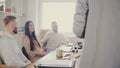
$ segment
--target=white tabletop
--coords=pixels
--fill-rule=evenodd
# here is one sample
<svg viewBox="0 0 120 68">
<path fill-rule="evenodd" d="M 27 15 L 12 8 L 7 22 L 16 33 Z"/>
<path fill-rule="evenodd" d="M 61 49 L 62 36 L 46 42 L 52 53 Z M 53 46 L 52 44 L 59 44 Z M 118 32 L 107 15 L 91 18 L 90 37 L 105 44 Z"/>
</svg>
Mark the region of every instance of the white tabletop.
<svg viewBox="0 0 120 68">
<path fill-rule="evenodd" d="M 35 63 L 36 66 L 40 65 L 43 66 L 48 66 L 61 67 L 59 66 L 66 67 L 73 67 L 74 63 L 74 60 L 57 60 L 56 57 L 56 50 L 55 50 L 51 52 L 36 62 Z"/>
<path fill-rule="evenodd" d="M 56 50 L 53 51 L 49 53 L 45 56 L 34 63 L 34 65 L 39 66 L 37 65 L 45 66 L 49 66 L 50 68 L 50 66 L 54 67 L 52 66 L 57 67 L 61 66 L 64 67 L 73 67 L 75 60 L 57 60 L 56 57 Z M 84 40 L 81 40 L 81 43 L 82 41 L 84 46 Z M 61 48 L 60 46 L 59 48 Z M 63 46 L 62 48 L 64 48 Z M 68 47 L 67 49 L 69 49 Z M 65 47 L 65 49 L 66 49 L 66 48 Z M 82 53 L 82 52 L 81 51 L 81 53 Z M 78 66 L 77 65 L 77 67 L 78 67 Z M 75 66 L 75 68 L 76 68 L 76 67 Z"/>
</svg>

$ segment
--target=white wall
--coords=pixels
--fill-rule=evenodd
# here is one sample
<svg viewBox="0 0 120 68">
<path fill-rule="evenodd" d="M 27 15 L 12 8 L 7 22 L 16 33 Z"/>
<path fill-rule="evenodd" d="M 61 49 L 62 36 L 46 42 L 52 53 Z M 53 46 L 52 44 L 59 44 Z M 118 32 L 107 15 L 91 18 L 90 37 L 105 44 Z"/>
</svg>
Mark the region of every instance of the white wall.
<svg viewBox="0 0 120 68">
<path fill-rule="evenodd" d="M 36 0 L 27 0 L 27 4 L 26 2 L 27 6 L 26 4 L 27 8 L 26 7 L 27 11 L 27 20 L 30 20 L 34 22 L 35 24 L 35 16 L 36 12 L 35 14 L 36 10 L 36 7 L 35 9 L 36 5 Z"/>
<path fill-rule="evenodd" d="M 5 16 L 4 14 L 0 12 L 0 31 L 3 31 L 4 30 L 4 26 L 3 19 Z"/>
<path fill-rule="evenodd" d="M 33 22 L 35 26 L 36 34 L 39 35 L 40 27 L 41 27 L 40 23 L 42 22 L 41 17 L 42 15 L 40 14 L 42 14 L 40 10 L 41 10 L 42 2 L 41 4 L 42 0 L 27 0 L 27 20 L 29 20 L 33 21 Z"/>
<path fill-rule="evenodd" d="M 37 13 L 36 11 L 37 14 L 36 15 L 37 19 L 36 22 L 37 20 L 36 25 L 36 32 L 38 37 L 40 32 L 40 31 L 42 27 L 42 1 L 44 0 L 37 0 L 36 4 L 37 3 L 36 5 L 37 9 Z"/>
<path fill-rule="evenodd" d="M 20 26 L 24 26 L 25 21 L 27 20 L 27 12 L 26 12 L 27 10 L 26 8 L 28 7 L 26 5 L 27 4 L 27 1 L 26 0 L 24 0 L 24 2 L 21 1 L 22 3 L 21 5 L 23 5 L 21 6 L 22 7 L 22 13 L 23 15 L 21 16 L 21 15 L 17 15 L 16 14 L 15 15 L 13 14 L 13 16 L 16 16 L 18 21 L 18 27 L 20 27 Z M 8 13 L 0 12 L 0 31 L 3 31 L 4 30 L 4 23 L 3 23 L 3 20 L 6 15 L 11 15 L 6 13 Z M 22 37 L 23 37 L 23 34 L 18 33 L 17 35 L 15 35 L 15 37 L 17 40 L 20 48 L 22 47 Z M 19 8 L 16 8 L 19 9 Z M 18 7 L 19 7 L 20 5 Z M 22 6 L 23 6 L 23 7 Z"/>
</svg>

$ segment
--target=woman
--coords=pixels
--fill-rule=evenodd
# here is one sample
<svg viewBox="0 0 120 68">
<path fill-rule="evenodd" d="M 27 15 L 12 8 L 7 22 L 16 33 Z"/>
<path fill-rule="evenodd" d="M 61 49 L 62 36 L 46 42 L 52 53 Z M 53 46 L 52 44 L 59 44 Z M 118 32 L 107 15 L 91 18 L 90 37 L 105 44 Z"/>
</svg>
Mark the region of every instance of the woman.
<svg viewBox="0 0 120 68">
<path fill-rule="evenodd" d="M 39 59 L 45 55 L 46 55 L 46 54 L 45 50 L 42 48 L 42 44 L 41 46 L 37 39 L 35 33 L 34 25 L 32 21 L 27 21 L 25 25 L 25 34 L 23 38 L 23 45 L 24 45 L 22 49 L 23 52 L 26 57 L 32 62 L 34 62 Z"/>
</svg>

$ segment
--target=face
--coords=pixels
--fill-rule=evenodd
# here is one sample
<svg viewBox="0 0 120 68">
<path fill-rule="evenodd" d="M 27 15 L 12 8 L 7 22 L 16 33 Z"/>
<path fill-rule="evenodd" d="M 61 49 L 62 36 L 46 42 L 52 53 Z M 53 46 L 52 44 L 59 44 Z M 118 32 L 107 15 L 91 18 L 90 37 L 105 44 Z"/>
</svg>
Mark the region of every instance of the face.
<svg viewBox="0 0 120 68">
<path fill-rule="evenodd" d="M 10 21 L 10 24 L 9 24 L 11 31 L 13 34 L 17 34 L 17 24 L 16 20 L 14 20 Z"/>
<path fill-rule="evenodd" d="M 35 31 L 34 26 L 35 25 L 31 22 L 29 25 L 29 28 L 30 32 L 34 32 Z"/>
<path fill-rule="evenodd" d="M 52 29 L 54 32 L 58 32 L 58 27 L 56 23 L 53 23 L 52 25 Z"/>
</svg>

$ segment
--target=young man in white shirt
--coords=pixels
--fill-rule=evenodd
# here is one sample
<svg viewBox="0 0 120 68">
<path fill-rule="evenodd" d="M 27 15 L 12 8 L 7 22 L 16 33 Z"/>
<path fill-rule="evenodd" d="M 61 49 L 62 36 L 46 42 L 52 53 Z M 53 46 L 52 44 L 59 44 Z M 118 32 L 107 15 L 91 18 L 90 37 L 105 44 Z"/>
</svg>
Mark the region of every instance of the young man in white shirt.
<svg viewBox="0 0 120 68">
<path fill-rule="evenodd" d="M 6 16 L 4 20 L 5 28 L 5 32 L 3 32 L 2 36 L 1 34 L 0 43 L 0 54 L 2 58 L 6 65 L 11 66 L 16 66 L 22 68 L 20 67 L 25 67 L 31 63 L 23 54 L 19 48 L 16 40 L 13 36 L 15 34 L 17 34 L 17 28 L 16 21 L 16 17 L 12 16 Z"/>
</svg>

